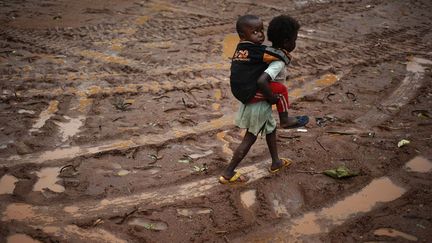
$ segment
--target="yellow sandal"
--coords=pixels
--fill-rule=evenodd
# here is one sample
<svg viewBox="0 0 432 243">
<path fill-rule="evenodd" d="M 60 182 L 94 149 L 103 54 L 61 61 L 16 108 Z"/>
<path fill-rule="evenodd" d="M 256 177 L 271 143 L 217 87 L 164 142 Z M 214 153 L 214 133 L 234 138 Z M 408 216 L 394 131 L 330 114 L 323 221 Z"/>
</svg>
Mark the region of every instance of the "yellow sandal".
<svg viewBox="0 0 432 243">
<path fill-rule="evenodd" d="M 286 167 L 290 166 L 293 162 L 291 160 L 284 158 L 279 159 L 282 161 L 283 165 L 280 167 L 276 169 L 272 170 L 271 167 L 271 165 L 268 170 L 269 170 L 270 173 L 274 173 L 273 174 L 278 172 L 285 167 Z"/>
<path fill-rule="evenodd" d="M 239 172 L 235 172 L 234 177 L 233 175 L 230 179 L 226 179 L 224 176 L 220 176 L 219 178 L 219 182 L 222 184 L 233 184 L 246 183 L 249 179 L 249 178 L 243 175 Z"/>
</svg>

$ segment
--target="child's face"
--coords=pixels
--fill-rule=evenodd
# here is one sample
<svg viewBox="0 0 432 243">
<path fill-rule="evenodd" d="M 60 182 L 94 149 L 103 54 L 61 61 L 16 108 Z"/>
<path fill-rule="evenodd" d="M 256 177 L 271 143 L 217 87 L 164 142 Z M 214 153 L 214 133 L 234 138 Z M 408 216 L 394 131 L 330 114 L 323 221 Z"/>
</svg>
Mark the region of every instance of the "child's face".
<svg viewBox="0 0 432 243">
<path fill-rule="evenodd" d="M 253 19 L 255 20 L 250 20 L 247 25 L 243 28 L 242 34 L 240 36 L 241 40 L 246 41 L 250 41 L 256 44 L 261 44 L 264 42 L 265 38 L 264 32 L 263 23 L 260 19 Z"/>
<path fill-rule="evenodd" d="M 293 38 L 292 39 L 288 39 L 284 40 L 283 47 L 286 51 L 291 52 L 295 49 L 296 45 L 296 42 L 298 33 L 296 32 Z"/>
</svg>

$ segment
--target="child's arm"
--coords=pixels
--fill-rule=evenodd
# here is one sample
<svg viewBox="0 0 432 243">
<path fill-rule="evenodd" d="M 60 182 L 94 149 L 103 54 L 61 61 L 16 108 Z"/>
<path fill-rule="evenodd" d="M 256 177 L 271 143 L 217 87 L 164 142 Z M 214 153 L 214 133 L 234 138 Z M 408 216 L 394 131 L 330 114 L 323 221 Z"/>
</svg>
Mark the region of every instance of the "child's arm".
<svg viewBox="0 0 432 243">
<path fill-rule="evenodd" d="M 270 104 L 275 104 L 278 102 L 279 98 L 279 96 L 273 94 L 273 93 L 269 85 L 269 83 L 272 79 L 270 75 L 265 72 L 258 78 L 257 83 L 259 89 L 262 93 L 266 99 Z"/>
</svg>

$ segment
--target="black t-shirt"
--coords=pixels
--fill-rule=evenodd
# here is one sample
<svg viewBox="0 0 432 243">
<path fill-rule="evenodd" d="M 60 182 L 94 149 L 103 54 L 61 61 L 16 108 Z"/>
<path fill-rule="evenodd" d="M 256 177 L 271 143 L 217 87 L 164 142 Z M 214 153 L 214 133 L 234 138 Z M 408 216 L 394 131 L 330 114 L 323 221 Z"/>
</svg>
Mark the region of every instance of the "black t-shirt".
<svg viewBox="0 0 432 243">
<path fill-rule="evenodd" d="M 287 54 L 280 50 L 262 45 L 258 45 L 251 42 L 240 42 L 237 46 L 236 50 L 232 59 L 231 66 L 230 84 L 233 95 L 240 101 L 245 104 L 249 102 L 253 98 L 257 91 L 257 81 L 272 61 L 280 60 L 285 62 L 285 64 L 289 64 L 290 60 Z"/>
</svg>

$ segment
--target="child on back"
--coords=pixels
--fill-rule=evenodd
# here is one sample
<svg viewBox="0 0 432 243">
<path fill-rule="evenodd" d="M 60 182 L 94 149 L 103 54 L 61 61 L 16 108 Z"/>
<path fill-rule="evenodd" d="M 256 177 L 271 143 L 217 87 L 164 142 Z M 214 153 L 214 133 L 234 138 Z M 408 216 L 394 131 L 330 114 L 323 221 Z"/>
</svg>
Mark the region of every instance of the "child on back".
<svg viewBox="0 0 432 243">
<path fill-rule="evenodd" d="M 251 147 L 255 142 L 259 133 L 265 134 L 268 148 L 272 159 L 272 163 L 269 169 L 270 173 L 276 173 L 281 169 L 290 165 L 291 161 L 283 158 L 279 158 L 277 149 L 276 136 L 276 122 L 272 115 L 271 104 L 275 104 L 279 103 L 281 94 L 274 94 L 269 84 L 272 79 L 272 75 L 276 76 L 279 72 L 267 70 L 269 68 L 268 63 L 273 61 L 280 60 L 284 63 L 283 67 L 290 62 L 283 51 L 261 45 L 264 41 L 263 24 L 261 20 L 257 17 L 252 15 L 246 15 L 239 18 L 236 25 L 241 40 L 232 59 L 230 82 L 233 95 L 242 102 L 239 109 L 235 123 L 238 127 L 247 129 L 242 141 L 235 151 L 230 163 L 219 178 L 219 182 L 223 184 L 246 182 L 249 178 L 234 170 L 249 151 Z M 295 43 L 298 29 L 298 28 L 291 32 L 289 38 L 283 41 L 290 44 Z M 258 90 L 263 98 L 252 101 L 255 97 Z M 284 45 L 280 47 L 284 49 L 289 46 Z M 292 50 L 295 48 L 286 48 Z"/>
<path fill-rule="evenodd" d="M 232 61 L 230 81 L 232 94 L 243 103 L 253 103 L 266 100 L 272 104 L 276 104 L 279 115 L 281 128 L 292 128 L 306 125 L 308 122 L 308 116 L 288 117 L 288 111 L 289 105 L 287 88 L 283 83 L 286 78 L 285 65 L 289 65 L 291 58 L 289 52 L 293 50 L 295 46 L 288 50 L 282 47 L 277 38 L 277 32 L 275 35 L 276 44 L 272 47 L 268 47 L 262 44 L 265 38 L 263 31 L 263 23 L 257 16 L 251 15 L 240 16 L 237 22 L 236 28 L 240 38 L 240 42 L 237 47 Z M 256 81 L 262 75 L 264 71 L 270 75 L 271 79 L 269 83 L 271 91 L 273 95 L 270 94 L 266 87 L 259 87 Z M 295 20 L 286 27 L 291 30 L 287 32 L 295 35 L 290 37 L 296 39 L 299 26 Z M 271 63 L 269 70 L 269 64 Z"/>
</svg>

